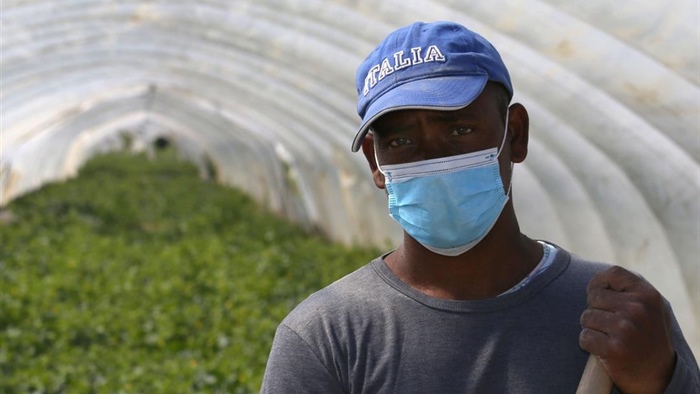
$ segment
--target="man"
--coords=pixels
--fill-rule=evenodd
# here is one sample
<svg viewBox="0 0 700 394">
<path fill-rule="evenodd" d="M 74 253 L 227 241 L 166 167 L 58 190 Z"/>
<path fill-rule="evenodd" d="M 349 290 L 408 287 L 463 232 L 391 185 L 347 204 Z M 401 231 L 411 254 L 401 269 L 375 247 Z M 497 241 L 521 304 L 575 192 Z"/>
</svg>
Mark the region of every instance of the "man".
<svg viewBox="0 0 700 394">
<path fill-rule="evenodd" d="M 358 112 L 363 120 L 351 149 L 363 149 L 376 186 L 387 191 L 390 215 L 405 229 L 401 246 L 307 298 L 280 324 L 274 340 L 262 388 L 263 393 L 574 393 L 590 352 L 598 357 L 620 393 L 700 393 L 700 371 L 667 303 L 649 283 L 622 268 L 585 261 L 550 243 L 532 240 L 520 232 L 511 197 L 513 165 L 526 159 L 528 139 L 528 115 L 521 103 L 509 105 L 513 92 L 509 74 L 497 51 L 484 38 L 455 23 L 415 23 L 391 33 L 362 63 L 357 72 Z"/>
</svg>

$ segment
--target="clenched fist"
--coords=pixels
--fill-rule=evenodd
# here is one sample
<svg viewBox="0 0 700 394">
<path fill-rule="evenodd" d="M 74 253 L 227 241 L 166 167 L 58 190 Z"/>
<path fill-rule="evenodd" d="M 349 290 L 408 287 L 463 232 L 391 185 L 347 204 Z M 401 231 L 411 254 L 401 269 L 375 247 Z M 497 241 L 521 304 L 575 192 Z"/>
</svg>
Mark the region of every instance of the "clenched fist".
<svg viewBox="0 0 700 394">
<path fill-rule="evenodd" d="M 675 367 L 676 355 L 671 342 L 671 332 L 667 313 L 662 296 L 653 286 L 636 275 L 616 265 L 597 274 L 589 282 L 587 292 L 588 307 L 582 314 L 581 319 L 582 329 L 579 340 L 582 348 L 598 357 L 616 386 L 624 393 L 662 393 L 669 383 Z"/>
</svg>

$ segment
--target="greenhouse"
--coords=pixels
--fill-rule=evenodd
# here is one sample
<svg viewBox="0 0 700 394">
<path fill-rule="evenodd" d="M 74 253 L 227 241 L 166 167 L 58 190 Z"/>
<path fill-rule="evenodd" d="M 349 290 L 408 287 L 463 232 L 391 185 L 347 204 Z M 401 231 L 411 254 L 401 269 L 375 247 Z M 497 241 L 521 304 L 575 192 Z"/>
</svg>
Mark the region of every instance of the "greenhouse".
<svg viewBox="0 0 700 394">
<path fill-rule="evenodd" d="M 697 1 L 569 1 L 547 0 L 440 1 L 200 0 L 80 0 L 65 2 L 42 0 L 7 0 L 2 3 L 2 132 L 0 166 L 0 204 L 4 206 L 47 185 L 75 178 L 84 164 L 97 155 L 127 149 L 153 156 L 156 144 L 168 144 L 198 168 L 200 176 L 241 190 L 268 209 L 340 243 L 385 248 L 400 241 L 401 229 L 387 214 L 385 193 L 375 188 L 363 154 L 351 152 L 350 146 L 359 124 L 354 83 L 356 67 L 383 37 L 394 29 L 417 20 L 455 20 L 484 35 L 498 48 L 512 76 L 516 102 L 523 103 L 530 115 L 529 155 L 525 162 L 515 166 L 513 184 L 514 202 L 523 232 L 533 238 L 546 239 L 585 257 L 621 265 L 643 275 L 669 300 L 697 359 L 700 354 L 700 101 L 699 11 Z"/>
</svg>

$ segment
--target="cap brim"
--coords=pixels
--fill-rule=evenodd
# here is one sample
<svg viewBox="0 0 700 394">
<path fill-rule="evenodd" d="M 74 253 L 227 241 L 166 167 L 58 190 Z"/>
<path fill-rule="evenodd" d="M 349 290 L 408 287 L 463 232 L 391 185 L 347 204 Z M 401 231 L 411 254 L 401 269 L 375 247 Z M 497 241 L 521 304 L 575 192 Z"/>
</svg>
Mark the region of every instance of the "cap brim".
<svg viewBox="0 0 700 394">
<path fill-rule="evenodd" d="M 481 94 L 488 80 L 488 75 L 466 75 L 423 79 L 411 81 L 395 87 L 378 98 L 369 106 L 352 144 L 352 151 L 357 152 L 360 148 L 365 137 L 373 121 L 387 113 L 404 109 L 418 109 L 455 110 L 467 106 Z"/>
</svg>

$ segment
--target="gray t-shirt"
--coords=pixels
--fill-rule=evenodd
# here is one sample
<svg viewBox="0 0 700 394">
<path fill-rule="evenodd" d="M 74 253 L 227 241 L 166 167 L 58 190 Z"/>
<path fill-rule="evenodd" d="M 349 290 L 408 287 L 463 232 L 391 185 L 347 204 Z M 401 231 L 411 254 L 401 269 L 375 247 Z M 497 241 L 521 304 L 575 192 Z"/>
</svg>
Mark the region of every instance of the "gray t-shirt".
<svg viewBox="0 0 700 394">
<path fill-rule="evenodd" d="M 518 290 L 495 298 L 473 301 L 461 301 L 436 299 L 419 292 L 397 278 L 380 258 L 313 294 L 293 310 L 278 327 L 263 380 L 262 393 L 441 393 L 574 393 L 589 355 L 579 347 L 580 315 L 586 307 L 586 289 L 589 279 L 608 265 L 584 261 L 559 248 L 551 266 Z M 700 393 L 700 374 L 695 360 L 674 318 L 673 342 L 679 358 L 668 393 Z"/>
</svg>

